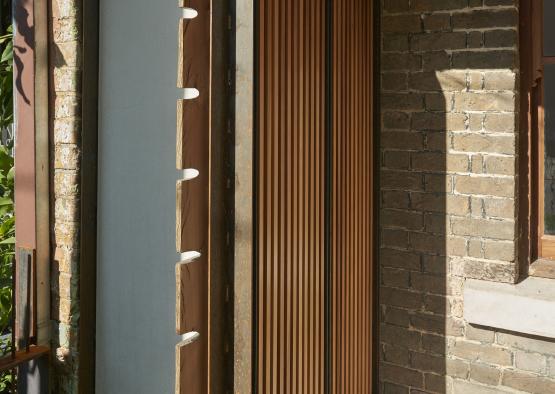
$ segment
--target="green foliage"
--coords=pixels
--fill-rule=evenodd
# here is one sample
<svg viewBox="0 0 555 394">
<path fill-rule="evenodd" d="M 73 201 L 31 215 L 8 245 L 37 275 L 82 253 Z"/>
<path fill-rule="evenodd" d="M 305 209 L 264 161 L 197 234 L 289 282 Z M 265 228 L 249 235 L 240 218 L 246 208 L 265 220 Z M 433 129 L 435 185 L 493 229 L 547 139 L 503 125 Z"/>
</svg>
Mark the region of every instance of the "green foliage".
<svg viewBox="0 0 555 394">
<path fill-rule="evenodd" d="M 12 300 L 13 294 L 12 283 L 12 262 L 15 250 L 15 229 L 14 206 L 14 162 L 7 147 L 0 145 L 0 335 L 9 334 L 10 323 L 12 316 Z M 9 393 L 14 384 L 15 375 L 9 372 L 0 375 L 0 393 Z M 12 344 L 8 335 L 7 339 L 0 339 L 0 357 L 10 352 Z"/>
<path fill-rule="evenodd" d="M 14 161 L 8 146 L 0 146 L 0 335 L 5 332 L 11 318 L 12 290 L 12 261 L 14 253 L 15 239 L 14 196 Z M 13 123 L 13 35 L 9 26 L 8 33 L 0 37 L 0 45 L 2 49 L 2 54 L 0 58 L 0 131 Z"/>
<path fill-rule="evenodd" d="M 10 26 L 7 30 L 7 34 L 0 36 L 0 45 L 2 49 L 2 53 L 0 57 L 0 129 L 4 129 L 13 123 L 13 40 L 12 27 Z"/>
<path fill-rule="evenodd" d="M 0 145 L 0 333 L 4 333 L 10 322 L 12 305 L 12 261 L 14 253 L 15 237 L 14 199 L 14 173 L 13 160 L 7 147 Z"/>
<path fill-rule="evenodd" d="M 11 154 L 12 146 L 0 145 L 0 336 L 10 333 L 10 325 L 12 317 L 12 304 L 13 290 L 12 263 L 15 252 L 14 186 L 14 160 Z M 7 34 L 0 37 L 0 131 L 9 127 L 13 122 L 13 40 L 12 27 L 7 28 Z M 16 375 L 10 371 L 0 375 L 0 393 L 13 392 Z M 0 357 L 11 351 L 11 341 L 9 335 L 4 339 L 0 339 Z"/>
<path fill-rule="evenodd" d="M 14 393 L 15 391 L 14 387 L 15 385 L 15 380 L 16 376 L 14 372 L 12 371 L 6 373 L 0 377 L 0 393 Z"/>
</svg>

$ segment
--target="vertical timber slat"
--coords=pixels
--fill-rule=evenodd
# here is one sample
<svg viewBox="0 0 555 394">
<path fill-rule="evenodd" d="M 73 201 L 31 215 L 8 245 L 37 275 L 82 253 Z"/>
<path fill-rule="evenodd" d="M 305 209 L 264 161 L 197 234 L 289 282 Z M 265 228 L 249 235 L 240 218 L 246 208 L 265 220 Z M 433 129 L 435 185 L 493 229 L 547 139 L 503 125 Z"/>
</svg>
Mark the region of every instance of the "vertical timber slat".
<svg viewBox="0 0 555 394">
<path fill-rule="evenodd" d="M 258 31 L 256 113 L 257 144 L 256 149 L 256 285 L 256 350 L 255 391 L 262 393 L 368 393 L 372 392 L 373 282 L 373 65 L 373 1 L 360 0 L 286 0 L 260 0 L 257 9 Z"/>
<path fill-rule="evenodd" d="M 324 238 L 322 227 L 324 212 L 324 163 L 323 159 L 324 139 L 324 108 L 323 91 L 325 71 L 324 52 L 324 0 L 261 0 L 258 7 L 260 24 L 258 57 L 257 62 L 260 68 L 257 123 L 258 136 L 257 235 L 257 320 L 255 324 L 258 330 L 257 391 L 263 393 L 323 393 L 323 362 L 324 313 L 322 291 L 324 287 L 322 265 Z"/>
<path fill-rule="evenodd" d="M 333 167 L 332 174 L 333 196 L 331 253 L 332 261 L 332 330 L 331 337 L 332 393 L 370 393 L 372 389 L 372 303 L 373 229 L 372 225 L 373 197 L 372 177 L 373 171 L 372 112 L 373 76 L 372 63 L 373 43 L 372 31 L 373 9 L 372 3 L 361 0 L 333 0 L 334 31 L 332 52 L 333 92 L 332 118 L 334 119 L 332 157 Z"/>
<path fill-rule="evenodd" d="M 184 95 L 177 103 L 177 116 L 176 163 L 177 169 L 184 170 L 184 178 L 176 183 L 176 247 L 178 252 L 188 255 L 194 254 L 196 258 L 176 264 L 176 330 L 178 335 L 183 335 L 183 341 L 176 346 L 176 394 L 191 393 L 209 393 L 209 314 L 210 294 L 209 289 L 210 265 L 210 161 L 211 125 L 210 114 L 211 84 L 211 0 L 180 0 L 179 5 L 183 10 L 183 17 L 179 23 L 179 38 L 177 87 L 183 89 Z"/>
</svg>

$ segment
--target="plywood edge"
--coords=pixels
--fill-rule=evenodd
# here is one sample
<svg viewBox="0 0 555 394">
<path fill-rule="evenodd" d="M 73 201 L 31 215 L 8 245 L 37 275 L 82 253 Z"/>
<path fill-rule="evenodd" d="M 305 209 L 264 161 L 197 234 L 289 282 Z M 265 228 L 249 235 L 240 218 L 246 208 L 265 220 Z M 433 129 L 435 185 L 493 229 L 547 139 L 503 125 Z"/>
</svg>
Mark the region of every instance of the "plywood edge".
<svg viewBox="0 0 555 394">
<path fill-rule="evenodd" d="M 192 371 L 186 369 L 189 367 L 195 366 L 195 356 L 199 356 L 200 334 L 196 332 L 191 332 L 184 335 L 182 341 L 175 346 L 175 358 L 176 362 L 175 367 L 176 378 L 175 389 L 176 394 L 188 394 L 200 392 L 201 388 L 204 386 L 202 380 L 202 374 L 196 374 Z"/>
<path fill-rule="evenodd" d="M 183 169 L 184 165 L 183 155 L 184 133 L 185 129 L 184 114 L 184 110 L 185 100 L 178 98 L 176 111 L 177 115 L 176 124 L 176 169 Z"/>
<path fill-rule="evenodd" d="M 184 18 L 181 18 L 179 22 L 178 37 L 178 56 L 177 79 L 177 88 L 185 88 L 184 63 L 184 44 L 185 24 L 186 22 Z M 182 0 L 181 3 L 185 2 Z"/>
<path fill-rule="evenodd" d="M 175 326 L 176 334 L 181 334 L 182 327 L 181 326 L 182 317 L 181 312 L 181 305 L 183 301 L 182 298 L 181 275 L 181 270 L 182 268 L 179 262 L 175 267 L 175 280 L 176 288 L 175 286 L 176 293 L 175 316 Z"/>
<path fill-rule="evenodd" d="M 182 343 L 178 343 L 175 347 L 175 358 L 176 362 L 175 369 L 176 376 L 175 377 L 175 394 L 182 394 L 182 383 L 181 378 L 182 374 L 182 370 L 185 364 L 184 359 L 185 355 L 183 353 L 184 349 L 184 345 Z"/>
<path fill-rule="evenodd" d="M 176 251 L 181 253 L 182 235 L 183 224 L 182 221 L 183 191 L 183 180 L 178 180 L 176 183 Z"/>
<path fill-rule="evenodd" d="M 181 373 L 181 353 L 180 344 L 175 345 L 175 394 L 179 394 L 181 389 L 181 379 L 180 381 Z"/>
</svg>

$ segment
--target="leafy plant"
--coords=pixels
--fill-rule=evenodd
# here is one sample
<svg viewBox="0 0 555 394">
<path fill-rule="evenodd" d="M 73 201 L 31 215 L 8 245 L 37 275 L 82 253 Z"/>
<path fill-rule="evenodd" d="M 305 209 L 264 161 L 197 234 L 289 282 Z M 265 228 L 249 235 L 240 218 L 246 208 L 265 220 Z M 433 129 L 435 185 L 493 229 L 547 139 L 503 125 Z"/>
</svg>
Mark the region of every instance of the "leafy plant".
<svg viewBox="0 0 555 394">
<path fill-rule="evenodd" d="M 14 255 L 15 237 L 14 194 L 14 161 L 10 154 L 9 149 L 5 146 L 0 146 L 0 333 L 5 333 L 11 320 L 12 298 L 12 260 Z"/>
<path fill-rule="evenodd" d="M 14 253 L 15 239 L 14 196 L 14 160 L 11 154 L 11 146 L 1 145 L 0 150 L 0 335 L 4 334 L 11 318 L 12 292 L 12 261 Z M 13 40 L 12 27 L 10 26 L 7 34 L 0 36 L 0 44 L 3 49 L 0 58 L 0 129 L 4 129 L 13 123 Z"/>
<path fill-rule="evenodd" d="M 0 129 L 5 129 L 13 123 L 13 40 L 12 25 L 7 30 L 7 34 L 0 36 L 0 45 L 3 49 L 0 58 Z"/>
<path fill-rule="evenodd" d="M 10 332 L 11 321 L 13 317 L 12 312 L 13 283 L 12 264 L 15 252 L 15 228 L 14 205 L 14 160 L 12 156 L 13 139 L 5 139 L 4 144 L 0 146 L 0 357 L 11 351 L 12 346 Z M 6 131 L 13 123 L 13 40 L 12 27 L 9 26 L 5 35 L 0 36 L 0 131 Z M 0 393 L 13 392 L 16 377 L 13 370 L 0 374 Z"/>
</svg>

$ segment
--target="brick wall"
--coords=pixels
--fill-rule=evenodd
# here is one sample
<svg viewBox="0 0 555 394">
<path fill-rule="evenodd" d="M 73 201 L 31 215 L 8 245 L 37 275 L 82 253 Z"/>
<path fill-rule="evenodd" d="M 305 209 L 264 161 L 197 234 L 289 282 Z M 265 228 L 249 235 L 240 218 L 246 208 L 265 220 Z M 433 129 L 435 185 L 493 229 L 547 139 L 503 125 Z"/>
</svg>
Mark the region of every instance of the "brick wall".
<svg viewBox="0 0 555 394">
<path fill-rule="evenodd" d="M 50 88 L 51 170 L 54 193 L 53 197 L 52 244 L 53 255 L 51 275 L 52 291 L 52 329 L 53 367 L 51 384 L 53 393 L 77 393 L 79 303 L 78 292 L 80 198 L 80 136 L 81 130 L 80 123 L 81 105 L 80 107 L 81 27 L 80 13 L 81 7 L 81 0 L 53 0 L 50 4 L 51 23 L 50 28 Z"/>
<path fill-rule="evenodd" d="M 514 284 L 519 275 L 516 252 L 516 192 L 518 184 L 516 157 L 518 138 L 518 5 L 516 0 L 383 0 L 382 30 L 381 224 L 381 386 L 384 393 L 493 393 L 512 392 L 555 393 L 555 342 L 471 326 L 464 321 L 462 289 L 466 277 Z"/>
</svg>

